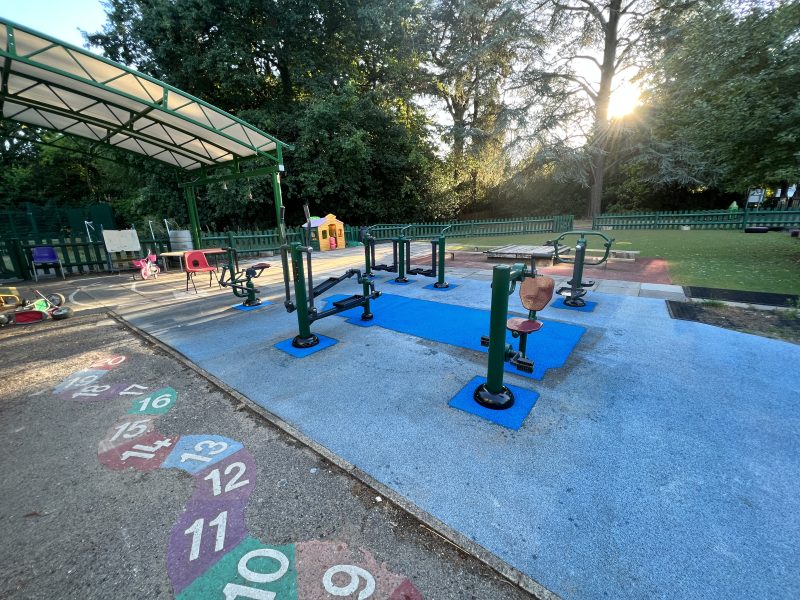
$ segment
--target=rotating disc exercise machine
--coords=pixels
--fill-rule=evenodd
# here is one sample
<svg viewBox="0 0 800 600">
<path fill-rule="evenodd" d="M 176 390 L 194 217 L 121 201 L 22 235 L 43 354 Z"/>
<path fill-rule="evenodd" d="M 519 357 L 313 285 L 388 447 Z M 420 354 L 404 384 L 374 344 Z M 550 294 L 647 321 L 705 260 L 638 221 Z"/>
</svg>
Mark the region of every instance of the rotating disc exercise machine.
<svg viewBox="0 0 800 600">
<path fill-rule="evenodd" d="M 545 243 L 554 246 L 554 257 L 556 261 L 574 265 L 572 277 L 568 282 L 569 287 L 561 287 L 555 292 L 564 298 L 564 305 L 572 307 L 582 307 L 586 304 L 583 298 L 587 292 L 587 288 L 594 285 L 595 281 L 583 281 L 583 270 L 585 265 L 592 266 L 600 265 L 607 261 L 609 256 L 614 239 L 608 237 L 602 233 L 594 231 L 571 231 L 563 234 L 554 240 Z M 603 239 L 605 251 L 603 256 L 598 259 L 593 259 L 587 262 L 585 256 L 588 242 L 585 236 L 597 236 Z M 580 235 L 575 245 L 575 253 L 573 258 L 566 258 L 559 254 L 559 244 L 562 239 L 574 235 Z"/>
<path fill-rule="evenodd" d="M 382 293 L 375 290 L 374 285 L 367 275 L 363 275 L 359 269 L 350 269 L 338 277 L 331 277 L 314 287 L 312 265 L 311 228 L 309 206 L 305 204 L 304 209 L 307 225 L 305 246 L 298 242 L 284 244 L 280 247 L 285 289 L 285 307 L 288 312 L 297 312 L 299 334 L 292 339 L 292 346 L 299 348 L 309 348 L 319 344 L 319 338 L 311 332 L 310 325 L 315 321 L 359 306 L 363 307 L 362 320 L 371 320 L 373 316 L 370 307 L 370 300 L 378 298 Z M 343 281 L 354 276 L 363 287 L 363 292 L 334 302 L 332 308 L 320 311 L 314 306 L 314 299 Z M 281 206 L 281 217 L 280 221 L 281 239 L 285 239 L 284 210 Z M 307 284 L 304 269 L 303 254 L 306 254 Z M 291 278 L 294 283 L 294 302 L 291 296 Z M 292 277 L 289 272 L 289 257 L 291 255 Z"/>
<path fill-rule="evenodd" d="M 391 239 L 393 246 L 393 261 L 391 265 L 383 264 L 377 264 L 375 253 L 376 240 L 369 232 L 371 228 L 368 228 L 362 240 L 365 250 L 366 276 L 373 277 L 373 271 L 385 271 L 399 274 L 393 281 L 400 283 L 408 282 L 406 274 L 437 278 L 434 288 L 448 288 L 449 284 L 445 280 L 445 253 L 446 239 L 444 233 L 452 225 L 427 225 L 423 227 L 441 227 L 438 238 L 430 240 L 431 246 L 431 268 L 411 267 L 410 246 L 411 238 L 406 238 L 404 234 L 407 229 L 420 226 L 413 224 L 401 228 L 399 237 Z"/>
</svg>

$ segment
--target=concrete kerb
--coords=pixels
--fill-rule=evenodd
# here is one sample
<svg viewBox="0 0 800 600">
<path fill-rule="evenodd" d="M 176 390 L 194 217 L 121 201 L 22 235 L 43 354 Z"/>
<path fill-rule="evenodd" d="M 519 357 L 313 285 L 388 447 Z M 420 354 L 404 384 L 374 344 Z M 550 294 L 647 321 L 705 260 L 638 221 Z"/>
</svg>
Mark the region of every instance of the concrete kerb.
<svg viewBox="0 0 800 600">
<path fill-rule="evenodd" d="M 270 411 L 260 406 L 216 377 L 203 370 L 181 353 L 150 334 L 130 323 L 113 310 L 107 310 L 106 314 L 134 334 L 173 358 L 240 403 L 240 408 L 246 408 L 264 419 L 274 426 L 326 460 L 335 465 L 418 521 L 425 527 L 466 554 L 478 560 L 510 583 L 529 593 L 538 600 L 561 600 L 560 596 L 552 592 L 527 575 L 509 565 L 492 553 L 463 534 L 424 511 L 395 491 L 309 437 L 287 422 Z"/>
</svg>

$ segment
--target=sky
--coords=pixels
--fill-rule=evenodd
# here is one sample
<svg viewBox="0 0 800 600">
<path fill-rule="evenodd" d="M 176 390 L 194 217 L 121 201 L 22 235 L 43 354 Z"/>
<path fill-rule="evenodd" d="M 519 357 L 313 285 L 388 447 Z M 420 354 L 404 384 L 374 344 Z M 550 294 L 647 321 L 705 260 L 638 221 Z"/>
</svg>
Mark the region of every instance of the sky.
<svg viewBox="0 0 800 600">
<path fill-rule="evenodd" d="M 79 29 L 89 32 L 99 31 L 106 19 L 101 0 L 0 0 L 0 16 L 17 23 L 80 47 L 85 45 Z"/>
</svg>

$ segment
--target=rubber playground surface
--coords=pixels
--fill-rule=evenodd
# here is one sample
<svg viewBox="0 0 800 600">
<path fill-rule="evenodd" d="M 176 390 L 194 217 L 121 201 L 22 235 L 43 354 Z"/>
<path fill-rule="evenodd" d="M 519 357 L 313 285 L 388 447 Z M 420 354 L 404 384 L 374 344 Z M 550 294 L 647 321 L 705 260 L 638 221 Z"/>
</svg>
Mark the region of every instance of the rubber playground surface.
<svg viewBox="0 0 800 600">
<path fill-rule="evenodd" d="M 408 285 L 388 285 L 386 275 L 376 283 L 385 295 L 373 302 L 374 321 L 364 326 L 356 310 L 313 323 L 312 331 L 331 340 L 329 346 L 299 357 L 275 346 L 297 335 L 296 315 L 285 313 L 276 288 L 264 288 L 275 303 L 249 312 L 233 310 L 234 296 L 223 292 L 206 293 L 173 304 L 129 304 L 116 310 L 127 322 L 167 344 L 206 371 L 457 532 L 469 538 L 560 598 L 791 598 L 800 596 L 800 495 L 800 394 L 793 368 L 800 360 L 800 346 L 668 317 L 664 299 L 590 292 L 593 311 L 577 311 L 549 306 L 539 314 L 546 326 L 528 341 L 537 366 L 532 377 L 508 370 L 505 382 L 529 394 L 530 411 L 503 425 L 450 402 L 460 394 L 469 396 L 477 378 L 486 377 L 486 354 L 479 337 L 488 334 L 490 281 L 448 277 L 454 288 L 444 291 L 425 288 L 432 280 L 420 277 Z M 318 303 L 359 292 L 358 285 L 345 281 Z M 517 294 L 510 296 L 510 311 L 524 314 Z M 103 293 L 95 286 L 90 294 L 98 299 Z"/>
</svg>

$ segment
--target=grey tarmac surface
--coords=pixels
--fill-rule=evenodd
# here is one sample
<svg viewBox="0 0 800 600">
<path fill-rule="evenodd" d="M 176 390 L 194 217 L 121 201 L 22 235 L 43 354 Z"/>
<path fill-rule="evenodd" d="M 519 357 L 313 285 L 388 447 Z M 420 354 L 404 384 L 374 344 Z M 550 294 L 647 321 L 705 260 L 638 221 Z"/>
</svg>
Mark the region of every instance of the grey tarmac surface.
<svg viewBox="0 0 800 600">
<path fill-rule="evenodd" d="M 0 380 L 0 431 L 5 449 L 0 455 L 0 573 L 0 598 L 85 599 L 174 598 L 165 560 L 170 531 L 191 496 L 193 480 L 187 473 L 171 469 L 113 471 L 98 461 L 98 444 L 112 425 L 131 408 L 131 399 L 75 400 L 54 395 L 51 390 L 66 377 L 100 359 L 123 354 L 128 360 L 104 377 L 106 383 L 126 382 L 154 389 L 170 386 L 178 391 L 177 405 L 159 419 L 155 429 L 167 435 L 217 434 L 242 442 L 255 458 L 258 479 L 245 513 L 249 534 L 272 545 L 312 541 L 340 541 L 353 550 L 364 549 L 394 574 L 410 579 L 425 599 L 520 599 L 532 597 L 424 526 L 421 522 L 333 464 L 245 407 L 235 398 L 102 311 L 87 305 L 72 319 L 25 326 L 9 326 L 0 330 L 0 353 L 4 376 Z M 359 591 L 339 597 L 358 598 Z"/>
</svg>

